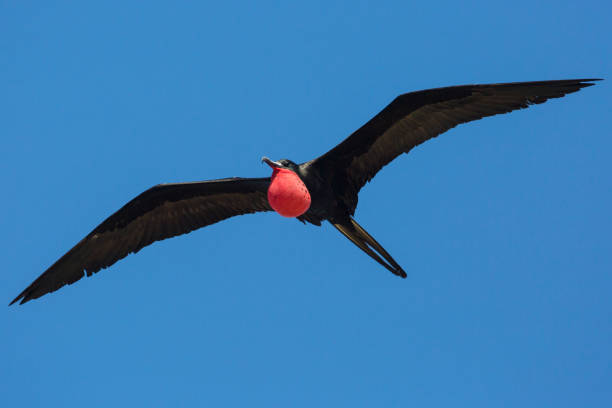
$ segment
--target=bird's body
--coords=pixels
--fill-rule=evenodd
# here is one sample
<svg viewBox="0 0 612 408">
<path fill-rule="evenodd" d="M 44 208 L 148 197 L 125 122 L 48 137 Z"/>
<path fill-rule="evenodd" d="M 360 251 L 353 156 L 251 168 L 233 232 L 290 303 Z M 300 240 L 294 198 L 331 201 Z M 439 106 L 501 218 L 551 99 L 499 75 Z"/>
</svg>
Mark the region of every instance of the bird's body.
<svg viewBox="0 0 612 408">
<path fill-rule="evenodd" d="M 348 138 L 320 157 L 298 165 L 286 159 L 275 161 L 263 158 L 273 169 L 272 178 L 234 178 L 188 183 L 162 184 L 149 189 L 129 202 L 103 222 L 48 269 L 10 303 L 27 302 L 98 271 L 156 241 L 186 233 L 236 215 L 273 210 L 286 217 L 296 217 L 301 221 L 319 226 L 327 220 L 346 237 L 380 264 L 396 275 L 406 278 L 406 273 L 375 239 L 353 219 L 360 189 L 384 166 L 401 154 L 459 124 L 541 103 L 551 98 L 558 98 L 591 85 L 596 79 L 567 80 L 460 86 L 424 90 L 401 95 Z"/>
</svg>

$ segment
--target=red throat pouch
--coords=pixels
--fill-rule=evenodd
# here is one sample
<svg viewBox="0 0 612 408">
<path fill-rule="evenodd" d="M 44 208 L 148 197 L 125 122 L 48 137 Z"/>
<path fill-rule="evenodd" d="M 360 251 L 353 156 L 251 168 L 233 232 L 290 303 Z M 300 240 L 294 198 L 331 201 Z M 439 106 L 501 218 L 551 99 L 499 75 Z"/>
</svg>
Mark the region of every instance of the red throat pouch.
<svg viewBox="0 0 612 408">
<path fill-rule="evenodd" d="M 272 176 L 270 185 L 268 189 L 267 196 L 270 206 L 279 214 L 286 217 L 296 217 L 301 215 L 307 211 L 311 203 L 311 198 L 308 190 L 305 185 L 296 173 L 287 169 L 279 169 L 275 168 Z"/>
</svg>

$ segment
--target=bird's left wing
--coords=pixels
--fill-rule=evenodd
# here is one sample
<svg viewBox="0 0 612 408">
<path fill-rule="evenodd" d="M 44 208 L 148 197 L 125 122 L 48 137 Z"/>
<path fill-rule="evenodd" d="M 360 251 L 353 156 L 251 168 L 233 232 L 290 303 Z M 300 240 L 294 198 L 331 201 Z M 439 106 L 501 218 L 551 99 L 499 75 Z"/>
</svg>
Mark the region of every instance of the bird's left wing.
<svg viewBox="0 0 612 408">
<path fill-rule="evenodd" d="M 330 181 L 339 194 L 343 195 L 353 209 L 356 204 L 357 193 L 380 169 L 402 153 L 406 153 L 416 146 L 460 124 L 542 103 L 552 98 L 558 98 L 594 84 L 599 79 L 574 79 L 547 81 L 455 86 L 420 91 L 400 95 L 379 113 L 345 140 L 322 156 L 308 164 L 317 168 L 323 174 L 331 174 L 338 179 Z"/>
<path fill-rule="evenodd" d="M 54 291 L 67 284 L 71 284 L 82 278 L 85 273 L 89 276 L 154 242 L 190 232 L 233 216 L 264 211 L 271 211 L 266 195 L 271 178 L 230 178 L 208 181 L 157 185 L 139 195 L 109 217 L 56 262 L 12 301 L 11 304 L 21 300 L 21 304 Z"/>
</svg>

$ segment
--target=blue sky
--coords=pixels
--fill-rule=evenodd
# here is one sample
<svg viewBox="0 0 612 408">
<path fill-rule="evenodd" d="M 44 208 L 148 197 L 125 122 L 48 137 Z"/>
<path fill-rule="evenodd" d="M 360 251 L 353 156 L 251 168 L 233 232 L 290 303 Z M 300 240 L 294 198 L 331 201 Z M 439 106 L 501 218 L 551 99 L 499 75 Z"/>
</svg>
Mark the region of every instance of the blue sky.
<svg viewBox="0 0 612 408">
<path fill-rule="evenodd" d="M 500 7 L 489 2 L 222 2 L 23 2 L 0 4 L 0 111 L 2 195 L 0 202 L 0 299 L 8 302 L 102 220 L 144 189 L 159 183 L 270 174 L 269 168 L 258 161 L 263 155 L 303 162 L 328 150 L 373 116 L 400 92 L 457 84 L 593 77 L 609 78 L 596 86 L 543 105 L 461 126 L 397 159 L 362 190 L 356 218 L 409 273 L 406 280 L 395 277 L 359 251 L 328 224 L 318 229 L 271 213 L 239 217 L 151 246 L 92 277 L 21 307 L 6 307 L 0 314 L 0 392 L 4 406 L 237 406 L 542 407 L 609 406 L 612 402 L 612 262 L 610 90 L 612 56 L 609 2 L 512 2 Z"/>
</svg>

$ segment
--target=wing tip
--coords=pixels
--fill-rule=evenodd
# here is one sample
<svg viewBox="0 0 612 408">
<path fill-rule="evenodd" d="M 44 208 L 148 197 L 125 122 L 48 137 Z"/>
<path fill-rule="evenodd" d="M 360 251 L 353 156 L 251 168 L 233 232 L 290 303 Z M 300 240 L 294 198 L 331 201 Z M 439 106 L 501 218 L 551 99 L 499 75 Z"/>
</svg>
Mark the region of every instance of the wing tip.
<svg viewBox="0 0 612 408">
<path fill-rule="evenodd" d="M 19 305 L 21 305 L 31 300 L 36 298 L 36 297 L 32 295 L 33 290 L 29 287 L 28 287 L 15 298 L 10 302 L 8 306 L 11 306 L 20 300 Z"/>
<path fill-rule="evenodd" d="M 585 79 L 579 79 L 573 80 L 578 87 L 583 88 L 595 85 L 597 81 L 602 81 L 605 79 L 601 78 L 589 78 Z"/>
<path fill-rule="evenodd" d="M 20 303 L 18 304 L 22 304 L 26 302 L 25 297 L 21 295 L 18 296 L 10 302 L 8 306 L 10 307 L 11 306 L 21 299 L 22 299 Z"/>
</svg>

